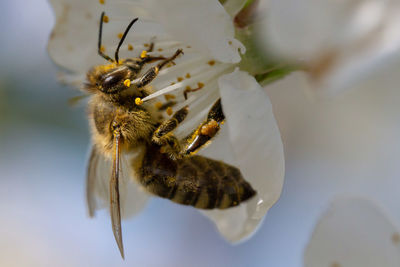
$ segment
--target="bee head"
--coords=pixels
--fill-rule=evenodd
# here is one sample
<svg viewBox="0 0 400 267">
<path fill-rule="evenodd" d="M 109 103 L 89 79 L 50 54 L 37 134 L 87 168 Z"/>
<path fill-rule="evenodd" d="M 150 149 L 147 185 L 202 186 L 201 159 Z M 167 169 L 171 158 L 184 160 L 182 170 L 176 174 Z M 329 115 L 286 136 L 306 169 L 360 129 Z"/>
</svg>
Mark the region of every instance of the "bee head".
<svg viewBox="0 0 400 267">
<path fill-rule="evenodd" d="M 85 89 L 92 93 L 96 93 L 99 91 L 105 94 L 110 95 L 117 94 L 125 90 L 130 87 L 130 79 L 133 75 L 132 71 L 126 65 L 122 65 L 119 59 L 119 50 L 125 39 L 129 31 L 132 26 L 138 19 L 138 18 L 133 19 L 129 24 L 121 38 L 115 51 L 115 59 L 111 59 L 108 55 L 104 54 L 104 49 L 102 46 L 102 27 L 105 20 L 105 14 L 103 11 L 101 14 L 98 41 L 98 54 L 109 62 L 111 63 L 106 65 L 101 65 L 93 67 L 87 74 L 87 78 L 88 82 L 86 85 Z"/>
</svg>

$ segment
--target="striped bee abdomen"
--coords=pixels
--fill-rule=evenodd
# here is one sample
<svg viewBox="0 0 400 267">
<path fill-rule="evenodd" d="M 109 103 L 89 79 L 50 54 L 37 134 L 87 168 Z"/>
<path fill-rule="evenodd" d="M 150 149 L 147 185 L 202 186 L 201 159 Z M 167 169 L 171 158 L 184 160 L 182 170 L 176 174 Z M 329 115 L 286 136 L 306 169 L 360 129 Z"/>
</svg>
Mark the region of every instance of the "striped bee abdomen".
<svg viewBox="0 0 400 267">
<path fill-rule="evenodd" d="M 235 206 L 255 195 L 255 192 L 249 183 L 244 180 L 238 169 L 225 163 L 200 156 L 193 156 L 175 160 L 170 159 L 167 155 L 160 153 L 158 146 L 150 145 L 147 149 L 143 159 L 142 164 L 138 171 L 140 183 L 150 192 L 161 197 L 170 199 L 175 202 L 180 204 L 189 205 L 202 209 L 223 209 Z"/>
</svg>

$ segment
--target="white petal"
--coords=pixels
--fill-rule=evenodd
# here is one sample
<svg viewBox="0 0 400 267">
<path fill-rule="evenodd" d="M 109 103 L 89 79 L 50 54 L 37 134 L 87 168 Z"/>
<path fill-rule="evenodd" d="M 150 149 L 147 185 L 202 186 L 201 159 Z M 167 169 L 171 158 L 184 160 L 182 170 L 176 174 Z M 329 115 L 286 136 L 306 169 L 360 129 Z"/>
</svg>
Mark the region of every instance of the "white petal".
<svg viewBox="0 0 400 267">
<path fill-rule="evenodd" d="M 139 17 L 139 21 L 135 24 L 127 37 L 123 46 L 120 51 L 120 57 L 137 57 L 140 53 L 144 43 L 149 43 L 151 39 L 157 36 L 155 40 L 157 45 L 157 41 L 161 39 L 168 40 L 165 33 L 161 28 L 161 25 L 146 20 L 147 14 L 141 5 L 137 1 L 127 2 L 123 2 L 105 1 L 106 5 L 99 4 L 99 1 L 55 0 L 51 0 L 51 4 L 54 9 L 56 17 L 56 23 L 50 36 L 48 47 L 49 54 L 55 63 L 75 73 L 86 73 L 92 66 L 107 63 L 97 52 L 97 47 L 99 28 L 100 13 L 104 10 L 109 18 L 109 22 L 103 24 L 103 35 L 102 42 L 105 47 L 105 53 L 114 58 L 115 49 L 119 41 L 118 34 L 124 31 L 131 20 L 136 17 Z M 128 51 L 127 44 L 132 44 L 135 49 L 132 51 Z"/>
<path fill-rule="evenodd" d="M 347 1 L 309 0 L 281 0 L 277 1 L 271 1 L 263 30 L 269 43 L 279 55 L 294 60 L 300 60 L 310 66 L 311 77 L 317 87 L 329 90 L 338 90 L 349 86 L 359 78 L 384 60 L 399 52 L 400 44 L 400 2 L 392 0 L 369 0 Z"/>
<path fill-rule="evenodd" d="M 257 192 L 257 196 L 237 207 L 226 210 L 214 210 L 205 212 L 216 224 L 222 235 L 231 242 L 236 242 L 250 236 L 255 230 L 268 210 L 278 199 L 281 193 L 284 175 L 284 162 L 283 147 L 278 128 L 272 110 L 272 106 L 266 93 L 254 79 L 245 72 L 237 70 L 219 78 L 219 85 L 223 108 L 226 118 L 224 126 L 214 142 L 202 152 L 203 155 L 220 160 L 239 167 L 244 177 L 253 187 Z"/>
<path fill-rule="evenodd" d="M 149 0 L 145 2 L 149 10 L 151 10 L 156 20 L 162 24 L 168 33 L 172 34 L 174 38 L 202 51 L 206 54 L 210 54 L 216 59 L 222 62 L 229 63 L 236 63 L 240 61 L 239 49 L 244 54 L 245 48 L 238 40 L 234 39 L 234 30 L 233 21 L 219 2 L 214 0 L 205 0 L 201 1 L 195 0 L 171 0 L 167 1 Z"/>
<path fill-rule="evenodd" d="M 56 23 L 50 36 L 48 47 L 49 54 L 57 64 L 71 71 L 78 72 L 86 72 L 91 66 L 105 62 L 97 54 L 97 47 L 98 23 L 100 16 L 102 10 L 100 4 L 97 5 L 90 1 L 78 1 L 76 0 L 70 1 L 50 0 L 55 12 Z"/>
<path fill-rule="evenodd" d="M 317 267 L 326 266 L 339 267 L 352 266 L 373 267 L 380 266 L 385 267 L 400 266 L 400 233 L 384 215 L 379 208 L 369 201 L 364 199 L 350 198 L 336 199 L 328 210 L 320 220 L 316 227 L 306 250 L 304 259 L 306 267 Z"/>
</svg>

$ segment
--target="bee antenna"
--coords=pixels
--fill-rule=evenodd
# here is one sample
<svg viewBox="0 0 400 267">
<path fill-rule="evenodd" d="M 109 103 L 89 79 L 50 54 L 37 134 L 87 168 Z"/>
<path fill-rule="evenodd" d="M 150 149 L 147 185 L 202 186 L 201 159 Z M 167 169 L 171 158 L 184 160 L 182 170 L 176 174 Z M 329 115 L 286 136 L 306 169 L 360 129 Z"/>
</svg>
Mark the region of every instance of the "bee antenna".
<svg viewBox="0 0 400 267">
<path fill-rule="evenodd" d="M 132 26 L 138 19 L 139 18 L 136 18 L 132 20 L 127 27 L 119 43 L 115 52 L 115 61 L 118 65 L 119 59 L 119 50 L 123 43 L 128 33 Z"/>
<path fill-rule="evenodd" d="M 99 33 L 98 38 L 98 54 L 108 61 L 113 62 L 113 60 L 108 56 L 102 52 L 102 30 L 104 19 L 105 14 L 104 10 L 101 14 L 100 21 Z"/>
</svg>

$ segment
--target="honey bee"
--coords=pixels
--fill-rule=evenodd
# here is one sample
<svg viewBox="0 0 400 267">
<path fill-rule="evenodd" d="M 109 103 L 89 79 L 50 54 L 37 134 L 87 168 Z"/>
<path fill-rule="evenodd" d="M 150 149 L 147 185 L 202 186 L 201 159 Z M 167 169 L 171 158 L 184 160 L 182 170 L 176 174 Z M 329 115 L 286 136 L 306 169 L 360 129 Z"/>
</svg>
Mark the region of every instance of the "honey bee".
<svg viewBox="0 0 400 267">
<path fill-rule="evenodd" d="M 104 53 L 102 47 L 102 28 L 105 15 L 103 11 L 100 20 L 98 47 L 98 54 L 108 61 L 108 64 L 95 66 L 87 72 L 87 82 L 84 89 L 90 94 L 89 109 L 89 123 L 91 128 L 93 144 L 88 164 L 87 183 L 87 197 L 90 215 L 93 216 L 96 205 L 96 197 L 95 192 L 100 173 L 99 166 L 102 158 L 109 158 L 112 162 L 109 184 L 109 201 L 113 233 L 122 257 L 124 257 L 121 224 L 120 191 L 121 155 L 133 152 L 137 152 L 127 165 L 129 173 L 147 192 L 183 205 L 190 205 L 200 209 L 224 209 L 238 205 L 255 195 L 255 190 L 244 180 L 239 169 L 223 162 L 196 155 L 197 151 L 209 143 L 218 132 L 225 119 L 220 100 L 215 103 L 209 111 L 206 119 L 183 140 L 178 140 L 173 131 L 183 122 L 190 111 L 188 105 L 177 111 L 168 119 L 163 119 L 160 115 L 161 111 L 153 105 L 142 103 L 141 99 L 152 93 L 149 85 L 155 78 L 159 71 L 183 54 L 183 50 L 178 48 L 172 56 L 151 56 L 147 54 L 153 50 L 153 43 L 136 58 L 119 59 L 119 50 L 132 26 L 138 19 L 133 19 L 126 29 L 116 49 L 114 60 Z M 144 66 L 150 63 L 158 63 L 144 71 Z"/>
</svg>

